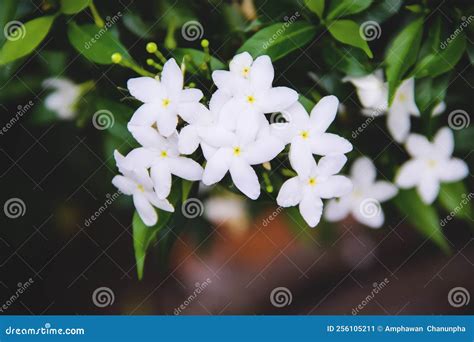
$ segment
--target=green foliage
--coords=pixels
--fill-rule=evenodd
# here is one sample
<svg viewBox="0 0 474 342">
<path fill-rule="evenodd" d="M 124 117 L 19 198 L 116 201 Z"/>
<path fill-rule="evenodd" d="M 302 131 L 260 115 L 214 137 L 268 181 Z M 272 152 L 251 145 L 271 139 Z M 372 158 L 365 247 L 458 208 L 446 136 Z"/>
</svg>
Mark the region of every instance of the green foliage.
<svg viewBox="0 0 474 342">
<path fill-rule="evenodd" d="M 321 19 L 323 18 L 323 16 L 325 5 L 325 0 L 305 0 L 305 5 Z"/>
<path fill-rule="evenodd" d="M 450 248 L 440 226 L 440 221 L 436 212 L 435 208 L 422 202 L 422 201 L 414 188 L 409 190 L 400 190 L 394 201 L 396 205 L 402 214 L 407 217 L 408 220 L 421 234 L 435 243 L 445 252 L 449 252 Z"/>
<path fill-rule="evenodd" d="M 467 196 L 471 193 L 466 187 L 464 183 L 460 181 L 461 182 L 445 183 L 442 184 L 440 190 L 439 200 L 442 206 L 445 208 L 448 213 L 454 213 L 454 216 L 459 218 L 464 219 L 472 224 L 473 218 L 474 220 L 474 215 L 470 201 L 470 200 Z"/>
<path fill-rule="evenodd" d="M 183 61 L 184 56 L 188 56 L 192 59 L 186 64 L 189 66 L 188 71 L 192 73 L 197 74 L 201 71 L 203 71 L 203 67 L 206 63 L 206 54 L 202 51 L 194 49 L 188 48 L 180 48 L 173 50 L 172 54 L 179 64 Z M 211 70 L 218 70 L 225 69 L 227 66 L 218 59 L 214 57 L 210 57 L 210 66 Z"/>
<path fill-rule="evenodd" d="M 248 51 L 254 58 L 263 55 L 269 55 L 272 60 L 275 61 L 285 56 L 291 52 L 300 48 L 308 44 L 316 35 L 316 29 L 313 25 L 303 22 L 296 22 L 292 23 L 277 23 L 260 30 L 247 40 L 240 48 L 238 52 Z"/>
<path fill-rule="evenodd" d="M 331 6 L 329 7 L 328 11 L 327 20 L 331 20 L 343 17 L 361 12 L 367 8 L 372 4 L 373 0 L 333 0 L 329 2 Z"/>
<path fill-rule="evenodd" d="M 360 26 L 355 22 L 351 20 L 337 20 L 332 22 L 328 25 L 328 29 L 332 36 L 339 41 L 345 44 L 357 47 L 361 49 L 371 58 L 373 58 L 373 54 L 369 47 L 367 42 L 360 33 Z"/>
<path fill-rule="evenodd" d="M 55 16 L 43 16 L 45 17 L 40 17 L 27 22 L 23 26 L 19 26 L 15 33 L 14 31 L 15 38 L 7 40 L 0 51 L 0 65 L 6 64 L 22 57 L 26 56 L 35 50 L 36 47 L 41 43 L 48 33 L 54 21 Z"/>
<path fill-rule="evenodd" d="M 61 9 L 62 13 L 67 14 L 74 14 L 80 12 L 86 8 L 88 7 L 91 2 L 91 0 L 62 0 L 60 1 L 61 5 Z"/>
</svg>

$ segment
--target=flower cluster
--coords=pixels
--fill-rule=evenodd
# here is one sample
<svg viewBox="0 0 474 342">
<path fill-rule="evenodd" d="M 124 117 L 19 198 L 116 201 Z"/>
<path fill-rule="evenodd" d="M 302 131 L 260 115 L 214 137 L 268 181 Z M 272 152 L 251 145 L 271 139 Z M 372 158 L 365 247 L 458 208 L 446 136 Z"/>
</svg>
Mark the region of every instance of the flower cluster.
<svg viewBox="0 0 474 342">
<path fill-rule="evenodd" d="M 213 71 L 212 78 L 218 89 L 211 96 L 208 108 L 200 102 L 203 97 L 202 90 L 184 87 L 184 76 L 174 59 L 167 60 L 160 77 L 142 77 L 130 79 L 127 85 L 131 95 L 143 103 L 136 111 L 128 124 L 128 129 L 142 146 L 131 151 L 125 157 L 116 151 L 115 158 L 121 175 L 113 178 L 113 184 L 126 194 L 133 196 L 135 206 L 144 223 L 150 226 L 156 224 L 157 216 L 154 207 L 173 212 L 173 207 L 167 200 L 171 190 L 173 176 L 192 181 L 202 181 L 206 186 L 220 182 L 229 173 L 233 183 L 244 194 L 255 201 L 260 195 L 260 181 L 253 166 L 273 161 L 289 145 L 289 163 L 298 175 L 284 182 L 277 197 L 278 204 L 285 207 L 299 205 L 300 213 L 311 227 L 318 225 L 323 209 L 322 200 L 342 196 L 351 191 L 352 185 L 350 179 L 336 174 L 343 168 L 347 158 L 343 155 L 352 150 L 352 145 L 342 137 L 326 132 L 336 115 L 339 102 L 335 96 L 324 97 L 313 109 L 310 116 L 298 101 L 298 93 L 287 87 L 273 87 L 274 69 L 269 56 L 261 56 L 255 59 L 245 52 L 233 57 L 228 70 Z M 204 169 L 197 161 L 187 157 L 200 147 L 206 161 Z M 289 120 L 285 123 L 270 123 L 266 114 L 281 113 Z M 323 156 L 317 163 L 313 155 Z"/>
</svg>

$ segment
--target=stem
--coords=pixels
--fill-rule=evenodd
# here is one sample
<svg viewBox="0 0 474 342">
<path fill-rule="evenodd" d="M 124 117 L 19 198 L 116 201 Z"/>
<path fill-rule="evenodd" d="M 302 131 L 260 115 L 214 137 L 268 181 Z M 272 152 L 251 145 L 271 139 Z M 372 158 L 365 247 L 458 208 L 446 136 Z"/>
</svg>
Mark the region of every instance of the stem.
<svg viewBox="0 0 474 342">
<path fill-rule="evenodd" d="M 92 13 L 95 24 L 100 28 L 102 28 L 105 26 L 105 22 L 104 21 L 101 17 L 93 1 L 91 1 L 89 5 L 89 7 Z"/>
</svg>

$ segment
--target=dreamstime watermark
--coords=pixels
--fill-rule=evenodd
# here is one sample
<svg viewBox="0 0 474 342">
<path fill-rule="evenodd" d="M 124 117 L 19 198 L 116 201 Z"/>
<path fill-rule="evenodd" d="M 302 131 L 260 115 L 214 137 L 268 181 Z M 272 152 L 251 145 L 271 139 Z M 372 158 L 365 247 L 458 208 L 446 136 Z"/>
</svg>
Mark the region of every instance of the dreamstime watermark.
<svg viewBox="0 0 474 342">
<path fill-rule="evenodd" d="M 457 109 L 449 113 L 448 118 L 448 125 L 451 129 L 456 130 L 460 130 L 466 128 L 470 125 L 470 118 L 469 114 L 465 111 L 461 109 Z"/>
<path fill-rule="evenodd" d="M 107 193 L 106 195 L 106 199 L 104 202 L 89 218 L 85 219 L 84 224 L 87 228 L 88 227 L 104 212 L 108 209 L 117 198 L 119 198 L 122 193 L 120 190 L 115 191 L 117 192 L 111 194 Z"/>
<path fill-rule="evenodd" d="M 461 195 L 462 199 L 457 206 L 453 208 L 449 214 L 441 220 L 440 221 L 441 228 L 442 227 L 443 227 L 457 215 L 465 206 L 469 204 L 469 203 L 474 197 L 474 193 L 470 192 L 468 195 L 464 194 Z"/>
<path fill-rule="evenodd" d="M 4 213 L 8 218 L 13 219 L 19 218 L 20 216 L 24 216 L 26 212 L 26 205 L 24 201 L 22 199 L 18 198 L 9 198 L 4 204 Z"/>
<path fill-rule="evenodd" d="M 30 101 L 23 105 L 18 105 L 17 107 L 17 111 L 13 117 L 0 129 L 0 135 L 3 135 L 12 127 L 34 106 L 34 102 L 30 100 Z"/>
<path fill-rule="evenodd" d="M 285 209 L 283 207 L 279 206 L 273 211 L 273 212 L 264 219 L 263 219 L 262 224 L 265 228 L 266 227 Z"/>
<path fill-rule="evenodd" d="M 291 122 L 291 117 L 290 113 L 286 112 L 275 112 L 271 114 L 269 119 L 269 123 L 272 124 L 272 127 L 278 129 L 285 129 L 288 125 L 289 122 Z"/>
<path fill-rule="evenodd" d="M 94 305 L 100 308 L 104 308 L 104 307 L 113 305 L 115 298 L 114 292 L 110 288 L 106 287 L 100 287 L 96 289 L 95 289 L 92 295 L 92 301 Z"/>
<path fill-rule="evenodd" d="M 288 288 L 284 287 L 278 287 L 274 289 L 273 289 L 270 294 L 270 300 L 271 304 L 275 307 L 280 308 L 287 306 L 288 306 L 292 303 L 293 297 L 291 292 Z"/>
<path fill-rule="evenodd" d="M 26 29 L 25 25 L 21 22 L 16 20 L 15 20 L 8 22 L 4 27 L 4 35 L 7 40 L 12 41 L 16 41 L 22 39 L 26 36 Z"/>
<path fill-rule="evenodd" d="M 119 10 L 116 15 L 111 16 L 113 17 L 107 16 L 105 19 L 104 27 L 100 28 L 94 35 L 93 37 L 84 43 L 84 49 L 89 50 L 95 43 L 101 39 L 104 34 L 114 25 L 118 22 L 123 15 Z"/>
<path fill-rule="evenodd" d="M 95 128 L 99 130 L 105 130 L 111 127 L 115 124 L 115 120 L 114 116 L 112 112 L 106 109 L 102 109 L 96 112 L 95 112 L 92 118 L 92 123 Z"/>
<path fill-rule="evenodd" d="M 173 310 L 174 315 L 180 315 L 197 297 L 206 290 L 206 289 L 212 282 L 211 278 L 207 278 L 204 282 L 200 283 L 198 281 L 195 285 L 195 288 L 192 294 L 189 296 L 187 298 L 184 302 L 177 307 Z"/>
<path fill-rule="evenodd" d="M 50 323 L 45 323 L 43 327 L 35 328 L 24 328 L 14 327 L 10 326 L 5 329 L 5 334 L 8 335 L 85 335 L 85 328 L 53 328 Z"/>
<path fill-rule="evenodd" d="M 17 285 L 17 289 L 0 307 L 0 313 L 2 313 L 5 311 L 18 300 L 21 295 L 34 283 L 34 279 L 30 278 L 25 282 L 23 283 L 19 282 Z"/>
<path fill-rule="evenodd" d="M 354 130 L 353 130 L 351 135 L 353 139 L 356 139 L 372 122 L 375 118 L 383 114 L 386 110 L 385 108 L 381 107 L 374 109 L 363 123 Z"/>
<path fill-rule="evenodd" d="M 363 200 L 362 200 L 359 206 L 359 210 L 362 216 L 366 218 L 373 218 L 380 214 L 381 210 L 381 205 L 379 201 L 373 198 L 367 198 Z"/>
<path fill-rule="evenodd" d="M 369 294 L 354 308 L 351 310 L 352 315 L 356 315 L 366 307 L 376 296 L 379 292 L 387 286 L 389 282 L 389 278 L 384 278 L 384 280 L 378 283 L 376 282 L 373 283 L 373 288 Z"/>
<path fill-rule="evenodd" d="M 188 198 L 187 200 L 182 203 L 181 209 L 183 216 L 184 216 L 189 219 L 192 219 L 202 215 L 204 211 L 204 204 L 199 199 L 195 198 Z"/>
<path fill-rule="evenodd" d="M 359 36 L 360 34 L 361 38 L 367 41 L 372 41 L 380 38 L 382 33 L 382 30 L 379 24 L 375 21 L 366 21 L 360 25 L 359 32 Z"/>
<path fill-rule="evenodd" d="M 284 17 L 284 21 L 285 21 L 280 27 L 268 40 L 264 42 L 262 47 L 265 50 L 269 48 L 293 23 L 301 16 L 299 12 L 297 10 L 294 14 L 289 17 L 287 16 Z"/>
<path fill-rule="evenodd" d="M 465 28 L 467 28 L 474 20 L 474 15 L 470 15 L 469 17 L 463 16 L 461 18 L 462 21 L 459 26 L 447 39 L 440 43 L 440 47 L 442 50 L 446 49 L 449 44 L 457 38 L 457 36 L 463 32 Z"/>
<path fill-rule="evenodd" d="M 201 23 L 195 20 L 190 20 L 192 21 L 188 21 L 182 26 L 181 31 L 181 33 L 184 39 L 188 41 L 194 41 L 202 38 L 204 34 L 204 29 Z"/>
<path fill-rule="evenodd" d="M 470 301 L 470 294 L 468 290 L 466 288 L 462 287 L 454 287 L 449 291 L 448 296 L 448 301 L 451 306 L 457 308 L 468 305 Z"/>
</svg>

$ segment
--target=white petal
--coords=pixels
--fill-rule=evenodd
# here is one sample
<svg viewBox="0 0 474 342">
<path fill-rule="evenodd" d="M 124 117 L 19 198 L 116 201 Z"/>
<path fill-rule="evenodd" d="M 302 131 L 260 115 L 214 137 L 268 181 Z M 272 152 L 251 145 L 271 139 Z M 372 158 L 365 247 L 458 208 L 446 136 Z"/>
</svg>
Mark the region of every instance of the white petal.
<svg viewBox="0 0 474 342">
<path fill-rule="evenodd" d="M 436 152 L 440 155 L 444 157 L 451 157 L 454 149 L 454 137 L 452 131 L 448 127 L 444 127 L 437 131 L 433 141 Z"/>
<path fill-rule="evenodd" d="M 135 126 L 129 124 L 128 129 L 134 138 L 143 146 L 149 148 L 160 148 L 166 144 L 166 140 L 160 135 L 156 129 L 150 126 Z"/>
<path fill-rule="evenodd" d="M 112 180 L 112 184 L 117 188 L 123 193 L 127 195 L 132 195 L 133 193 L 136 189 L 136 183 L 128 178 L 120 175 L 116 175 Z"/>
<path fill-rule="evenodd" d="M 395 183 L 402 188 L 409 188 L 413 187 L 420 182 L 423 175 L 423 171 L 424 169 L 422 161 L 415 159 L 411 159 L 403 164 L 400 169 L 396 177 Z"/>
<path fill-rule="evenodd" d="M 159 105 L 155 103 L 145 103 L 136 110 L 129 122 L 127 126 L 152 126 L 156 122 L 157 118 L 160 114 L 160 109 L 161 109 Z"/>
<path fill-rule="evenodd" d="M 166 162 L 158 162 L 151 166 L 150 172 L 151 178 L 153 181 L 155 190 L 157 195 L 159 199 L 163 199 L 167 198 L 170 193 L 172 184 L 171 173 L 168 166 Z"/>
<path fill-rule="evenodd" d="M 276 157 L 285 147 L 283 143 L 277 138 L 270 135 L 260 138 L 246 148 L 245 153 L 245 158 L 250 165 L 259 164 L 269 161 Z"/>
<path fill-rule="evenodd" d="M 200 137 L 208 144 L 214 147 L 229 147 L 236 142 L 236 137 L 234 133 L 228 130 L 221 126 L 217 125 L 205 127 L 200 127 L 198 131 Z"/>
<path fill-rule="evenodd" d="M 431 144 L 426 137 L 418 134 L 410 134 L 406 141 L 406 148 L 409 154 L 414 157 L 426 157 L 432 154 L 433 148 Z"/>
<path fill-rule="evenodd" d="M 183 89 L 180 94 L 180 102 L 199 102 L 203 96 L 203 92 L 199 89 L 193 88 L 189 88 L 187 89 Z"/>
<path fill-rule="evenodd" d="M 283 112 L 284 117 L 287 118 L 290 123 L 296 127 L 298 127 L 301 129 L 305 128 L 309 125 L 310 121 L 309 119 L 309 115 L 304 107 L 301 103 L 297 101 L 292 105 L 285 110 Z"/>
<path fill-rule="evenodd" d="M 151 103 L 155 101 L 166 93 L 166 91 L 160 83 L 160 82 L 153 78 L 149 77 L 139 77 L 127 80 L 127 87 L 131 95 L 142 102 L 147 103 Z"/>
<path fill-rule="evenodd" d="M 325 181 L 320 184 L 316 185 L 318 195 L 322 198 L 326 199 L 344 196 L 348 194 L 352 191 L 352 183 L 348 177 L 337 175 L 335 176 L 331 176 Z"/>
<path fill-rule="evenodd" d="M 166 137 L 168 137 L 175 133 L 178 121 L 178 119 L 177 115 L 167 110 L 163 110 L 158 116 L 156 120 L 158 129 L 161 134 Z"/>
<path fill-rule="evenodd" d="M 312 126 L 312 128 L 318 132 L 325 132 L 330 125 L 334 120 L 338 110 L 339 101 L 336 96 L 330 95 L 322 98 L 315 106 L 312 110 L 310 115 L 310 119 Z"/>
<path fill-rule="evenodd" d="M 128 153 L 126 157 L 124 158 L 122 166 L 127 169 L 130 170 L 142 169 L 149 168 L 153 162 L 155 158 L 156 154 L 152 151 L 148 149 L 143 147 L 139 147 L 134 149 Z"/>
<path fill-rule="evenodd" d="M 201 139 L 198 134 L 197 129 L 194 125 L 189 125 L 182 128 L 179 134 L 179 141 L 178 145 L 180 153 L 185 154 L 190 154 L 194 152 L 198 147 Z"/>
<path fill-rule="evenodd" d="M 189 158 L 181 157 L 177 157 L 175 158 L 170 158 L 168 162 L 171 173 L 179 177 L 187 180 L 194 181 L 201 180 L 203 171 L 202 167 L 195 161 Z"/>
<path fill-rule="evenodd" d="M 156 207 L 162 210 L 170 212 L 174 212 L 174 208 L 171 204 L 167 199 L 159 199 L 156 194 L 157 193 L 150 191 L 148 191 L 144 193 L 144 194 L 147 200 Z"/>
<path fill-rule="evenodd" d="M 302 190 L 299 178 L 297 177 L 293 177 L 284 182 L 279 191 L 277 198 L 277 204 L 283 207 L 288 207 L 297 205 L 301 201 L 302 197 Z"/>
<path fill-rule="evenodd" d="M 298 95 L 296 91 L 287 87 L 274 87 L 265 92 L 259 104 L 264 113 L 280 112 L 286 109 L 295 103 L 298 99 Z"/>
<path fill-rule="evenodd" d="M 228 95 L 235 95 L 242 86 L 246 83 L 245 80 L 231 72 L 222 70 L 217 70 L 212 73 L 212 78 L 214 82 L 218 89 Z"/>
<path fill-rule="evenodd" d="M 453 158 L 446 161 L 440 162 L 441 164 L 437 168 L 437 174 L 440 180 L 444 182 L 452 182 L 460 180 L 464 178 L 469 174 L 469 170 L 467 164 L 462 160 L 457 158 Z"/>
<path fill-rule="evenodd" d="M 354 207 L 352 211 L 352 216 L 359 222 L 369 227 L 374 228 L 379 228 L 383 225 L 384 221 L 384 214 L 380 204 L 368 198 L 368 202 L 361 201 L 361 206 Z"/>
<path fill-rule="evenodd" d="M 243 69 L 246 68 L 250 68 L 252 64 L 253 60 L 252 56 L 247 52 L 242 52 L 242 53 L 235 55 L 229 64 L 229 70 L 239 75 L 242 75 Z"/>
<path fill-rule="evenodd" d="M 185 121 L 189 123 L 193 123 L 197 121 L 202 113 L 206 111 L 206 109 L 204 105 L 200 103 L 196 102 L 187 102 L 185 103 L 180 103 L 178 106 L 178 113 L 184 120 Z"/>
<path fill-rule="evenodd" d="M 322 214 L 323 208 L 323 204 L 320 198 L 313 196 L 308 193 L 304 196 L 299 205 L 299 210 L 302 216 L 306 222 L 310 227 L 316 227 L 320 220 Z"/>
<path fill-rule="evenodd" d="M 439 183 L 433 176 L 427 175 L 423 175 L 420 182 L 417 187 L 418 192 L 420 196 L 425 204 L 429 204 L 433 203 L 437 196 L 439 191 Z"/>
<path fill-rule="evenodd" d="M 371 186 L 367 189 L 367 194 L 368 196 L 377 200 L 380 202 L 384 202 L 394 197 L 398 192 L 398 188 L 391 183 L 386 181 L 377 181 Z"/>
<path fill-rule="evenodd" d="M 327 156 L 321 158 L 317 165 L 317 174 L 323 176 L 331 176 L 338 173 L 340 171 L 347 161 L 347 157 L 343 155 L 333 155 Z"/>
<path fill-rule="evenodd" d="M 351 168 L 351 178 L 355 183 L 365 187 L 375 182 L 376 176 L 376 170 L 375 166 L 372 161 L 372 160 L 366 157 L 359 157 L 353 164 Z"/>
<path fill-rule="evenodd" d="M 271 88 L 274 77 L 274 69 L 271 61 L 269 56 L 265 55 L 257 58 L 253 63 L 250 71 L 249 78 L 252 85 L 255 89 L 267 89 Z"/>
<path fill-rule="evenodd" d="M 397 106 L 393 106 L 388 110 L 387 125 L 388 129 L 395 141 L 399 143 L 403 142 L 407 137 L 410 131 L 410 117 L 408 112 L 402 107 Z"/>
<path fill-rule="evenodd" d="M 309 144 L 298 136 L 292 140 L 289 153 L 289 157 L 290 163 L 292 167 L 300 176 L 304 177 L 308 176 L 311 171 L 315 166 L 316 163 L 312 154 Z"/>
<path fill-rule="evenodd" d="M 232 155 L 232 150 L 229 148 L 221 148 L 216 151 L 208 161 L 204 170 L 202 180 L 205 185 L 211 185 L 216 183 L 220 181 L 225 175 L 229 169 L 231 161 Z"/>
<path fill-rule="evenodd" d="M 181 70 L 174 59 L 170 59 L 163 65 L 163 70 L 161 74 L 161 81 L 164 87 L 165 86 L 170 97 L 177 99 L 183 88 L 183 74 Z"/>
<path fill-rule="evenodd" d="M 206 160 L 209 160 L 214 154 L 217 150 L 217 148 L 211 146 L 204 142 L 201 142 L 201 148 L 204 156 Z"/>
<path fill-rule="evenodd" d="M 349 213 L 351 209 L 351 204 L 350 200 L 348 196 L 345 196 L 339 199 L 333 199 L 328 202 L 325 207 L 324 213 L 324 217 L 327 221 L 334 222 L 339 221 L 345 218 Z"/>
<path fill-rule="evenodd" d="M 229 101 L 230 97 L 229 95 L 224 92 L 220 90 L 218 90 L 213 93 L 209 103 L 209 108 L 212 113 L 216 115 L 217 115 L 221 112 L 220 111 L 227 101 Z"/>
<path fill-rule="evenodd" d="M 230 173 L 233 181 L 236 187 L 243 193 L 248 197 L 254 200 L 258 198 L 260 194 L 260 186 L 257 175 L 252 167 L 242 158 L 234 158 L 234 159 L 230 167 Z"/>
<path fill-rule="evenodd" d="M 354 84 L 357 89 L 358 97 L 362 105 L 366 108 L 374 108 L 387 109 L 388 90 L 386 86 L 383 81 L 383 76 L 379 78 L 377 74 L 372 74 L 367 76 L 354 78 L 355 77 L 347 77 L 342 80 L 344 81 L 348 81 Z"/>
<path fill-rule="evenodd" d="M 433 117 L 441 115 L 446 109 L 446 103 L 443 101 L 442 101 L 435 106 L 432 111 L 432 115 Z"/>
<path fill-rule="evenodd" d="M 156 224 L 157 220 L 157 215 L 155 210 L 147 199 L 143 193 L 137 193 L 133 195 L 133 199 L 134 205 L 138 213 L 144 224 L 148 226 L 152 226 Z"/>
<path fill-rule="evenodd" d="M 314 133 L 318 135 L 314 137 L 310 137 L 312 153 L 319 155 L 340 154 L 347 153 L 351 151 L 353 147 L 351 143 L 347 140 L 335 134 L 329 133 L 324 133 L 320 134 Z"/>
<path fill-rule="evenodd" d="M 413 77 L 402 82 L 398 89 L 396 95 L 395 93 L 394 106 L 397 102 L 401 102 L 400 104 L 405 107 L 408 112 L 409 113 L 418 117 L 420 114 L 419 110 L 415 102 L 415 82 Z M 399 94 L 403 94 L 403 101 L 399 101 Z"/>
</svg>

